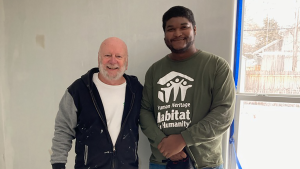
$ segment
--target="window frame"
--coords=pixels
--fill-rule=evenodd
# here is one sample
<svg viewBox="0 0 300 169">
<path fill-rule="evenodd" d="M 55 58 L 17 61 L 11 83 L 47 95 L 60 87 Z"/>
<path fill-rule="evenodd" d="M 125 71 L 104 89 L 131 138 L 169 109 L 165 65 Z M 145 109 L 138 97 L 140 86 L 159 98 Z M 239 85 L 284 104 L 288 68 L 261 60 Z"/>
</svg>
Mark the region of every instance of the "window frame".
<svg viewBox="0 0 300 169">
<path fill-rule="evenodd" d="M 262 94 L 248 93 L 244 93 L 240 92 L 241 87 L 241 83 L 239 79 L 241 79 L 241 73 L 240 73 L 242 68 L 241 63 L 242 65 L 242 59 L 239 57 L 242 56 L 242 51 L 244 22 L 244 16 L 245 0 L 237 0 L 237 4 L 236 27 L 236 36 L 234 60 L 234 76 L 236 83 L 236 103 L 235 107 L 234 126 L 234 132 L 233 136 L 234 140 L 234 145 L 236 149 L 236 153 L 238 154 L 238 146 L 239 124 L 239 118 L 241 105 L 241 101 L 255 101 L 270 102 L 293 103 L 299 103 L 300 105 L 300 95 L 295 95 L 273 94 Z M 233 156 L 229 150 L 228 155 L 228 165 L 224 167 L 230 169 L 237 169 L 236 160 L 234 154 Z M 241 160 L 241 166 L 243 167 L 243 164 Z"/>
</svg>

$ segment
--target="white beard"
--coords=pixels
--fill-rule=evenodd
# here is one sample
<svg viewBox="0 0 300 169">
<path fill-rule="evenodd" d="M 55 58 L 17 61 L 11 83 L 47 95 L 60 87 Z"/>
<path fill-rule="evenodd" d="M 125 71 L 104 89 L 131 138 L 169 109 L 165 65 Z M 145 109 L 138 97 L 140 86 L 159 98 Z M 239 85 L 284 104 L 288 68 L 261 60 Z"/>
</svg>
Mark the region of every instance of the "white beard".
<svg viewBox="0 0 300 169">
<path fill-rule="evenodd" d="M 125 72 L 126 71 L 125 66 L 125 65 L 122 66 L 117 73 L 118 74 L 113 75 L 109 75 L 109 73 L 105 70 L 103 65 L 101 64 L 100 63 L 99 70 L 99 71 L 102 75 L 104 77 L 108 80 L 117 80 L 121 78 Z M 108 66 L 111 67 L 116 67 L 118 66 L 110 65 Z"/>
</svg>

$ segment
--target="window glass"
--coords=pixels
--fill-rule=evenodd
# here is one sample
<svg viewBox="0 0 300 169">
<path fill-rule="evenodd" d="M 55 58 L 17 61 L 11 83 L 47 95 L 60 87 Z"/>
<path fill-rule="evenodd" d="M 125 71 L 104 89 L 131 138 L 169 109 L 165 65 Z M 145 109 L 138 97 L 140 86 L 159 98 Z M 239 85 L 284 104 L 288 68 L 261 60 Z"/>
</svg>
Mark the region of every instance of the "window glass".
<svg viewBox="0 0 300 169">
<path fill-rule="evenodd" d="M 239 123 L 238 156 L 242 165 L 243 169 L 270 169 L 297 168 L 299 159 L 300 145 L 300 125 L 299 121 L 300 117 L 300 103 L 294 103 L 251 101 L 241 101 Z"/>
<path fill-rule="evenodd" d="M 300 1 L 294 0 L 245 0 L 243 11 L 244 13 L 243 28 L 241 65 L 240 76 L 240 92 L 243 93 L 270 94 L 283 94 L 296 95 L 300 94 L 300 30 L 299 11 Z"/>
</svg>

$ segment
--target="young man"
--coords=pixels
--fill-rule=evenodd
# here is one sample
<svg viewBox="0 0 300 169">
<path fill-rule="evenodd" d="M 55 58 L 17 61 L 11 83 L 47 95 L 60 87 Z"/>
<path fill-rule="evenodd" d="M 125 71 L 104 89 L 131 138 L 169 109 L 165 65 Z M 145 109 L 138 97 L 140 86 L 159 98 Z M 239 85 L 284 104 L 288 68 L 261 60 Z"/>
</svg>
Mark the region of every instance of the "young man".
<svg viewBox="0 0 300 169">
<path fill-rule="evenodd" d="M 136 77 L 124 74 L 128 64 L 128 54 L 126 44 L 120 39 L 113 37 L 107 39 L 102 42 L 98 55 L 98 64 L 99 68 L 93 68 L 80 78 L 68 87 L 60 103 L 55 122 L 55 130 L 52 148 L 51 163 L 53 169 L 64 169 L 68 154 L 71 148 L 72 140 L 76 138 L 75 153 L 76 151 L 75 169 L 90 168 L 113 169 L 119 169 L 123 168 L 130 169 L 138 169 L 138 157 L 137 153 L 138 143 L 138 123 L 141 105 L 142 90 L 142 86 Z"/>
<path fill-rule="evenodd" d="M 235 92 L 233 76 L 230 67 L 226 61 L 220 57 L 200 50 L 195 47 L 194 43 L 196 32 L 196 27 L 194 17 L 192 11 L 187 8 L 180 6 L 176 6 L 169 9 L 163 16 L 163 28 L 165 35 L 164 42 L 172 52 L 152 65 L 146 73 L 140 118 L 140 124 L 143 132 L 149 139 L 151 146 L 152 154 L 150 160 L 150 169 L 164 169 L 166 164 L 161 161 L 169 158 L 171 161 L 177 161 L 184 158 L 188 155 L 193 162 L 195 168 L 222 169 L 222 135 L 228 129 L 232 122 L 234 115 Z"/>
</svg>

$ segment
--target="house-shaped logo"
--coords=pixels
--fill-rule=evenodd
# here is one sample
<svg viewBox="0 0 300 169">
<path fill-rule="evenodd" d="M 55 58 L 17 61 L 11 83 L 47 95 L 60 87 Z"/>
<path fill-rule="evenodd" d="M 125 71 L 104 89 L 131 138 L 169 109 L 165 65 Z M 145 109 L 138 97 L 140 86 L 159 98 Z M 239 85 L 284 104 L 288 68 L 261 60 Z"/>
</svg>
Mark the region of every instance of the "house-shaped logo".
<svg viewBox="0 0 300 169">
<path fill-rule="evenodd" d="M 173 90 L 173 97 L 174 95 L 173 101 L 176 101 L 178 95 L 179 89 L 180 91 L 181 97 L 181 101 L 184 101 L 185 99 L 187 89 L 192 87 L 192 85 L 188 84 L 192 81 L 194 81 L 194 79 L 188 76 L 181 73 L 175 72 L 176 71 L 171 71 L 171 72 L 164 76 L 165 77 L 160 78 L 157 84 L 159 84 L 163 86 L 159 92 L 158 90 L 158 98 L 163 102 L 168 103 L 170 99 L 171 93 Z"/>
</svg>

